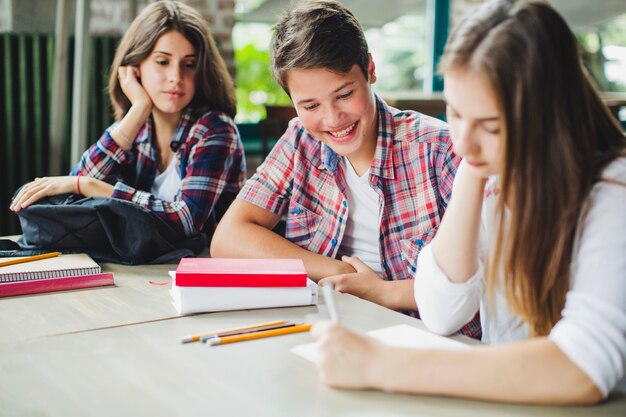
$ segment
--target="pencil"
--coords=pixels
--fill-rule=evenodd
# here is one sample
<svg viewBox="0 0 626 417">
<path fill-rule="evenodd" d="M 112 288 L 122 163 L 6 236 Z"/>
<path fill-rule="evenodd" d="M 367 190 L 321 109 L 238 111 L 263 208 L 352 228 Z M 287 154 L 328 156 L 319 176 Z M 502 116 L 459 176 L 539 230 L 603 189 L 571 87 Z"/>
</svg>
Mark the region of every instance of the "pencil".
<svg viewBox="0 0 626 417">
<path fill-rule="evenodd" d="M 266 328 L 264 327 L 279 325 L 287 323 L 285 320 L 280 320 L 276 321 L 253 325 L 237 328 L 225 330 L 211 332 L 194 335 L 185 336 L 181 338 L 181 343 L 187 343 L 196 342 L 200 341 L 203 337 L 216 336 L 226 333 L 238 332 L 246 330 L 253 329 Z"/>
<path fill-rule="evenodd" d="M 244 341 L 276 336 L 294 333 L 309 331 L 312 326 L 311 324 L 301 324 L 290 327 L 282 328 L 245 334 L 221 337 L 216 337 L 207 341 L 207 345 L 213 346 Z"/>
<path fill-rule="evenodd" d="M 331 284 L 327 284 L 322 286 L 324 297 L 325 304 L 327 308 L 330 319 L 334 322 L 339 324 L 339 316 L 337 307 L 335 302 L 334 295 L 334 286 Z"/>
<path fill-rule="evenodd" d="M 59 252 L 51 252 L 49 253 L 41 254 L 37 255 L 20 258 L 6 261 L 0 262 L 0 267 L 28 262 L 55 257 L 62 254 Z"/>
<path fill-rule="evenodd" d="M 205 343 L 210 340 L 216 337 L 222 337 L 231 336 L 269 330 L 290 327 L 297 325 L 298 324 L 290 322 L 286 322 L 281 324 L 272 325 L 243 330 L 236 330 L 224 332 L 219 332 L 221 333 L 205 336 L 200 339 L 200 342 Z"/>
</svg>

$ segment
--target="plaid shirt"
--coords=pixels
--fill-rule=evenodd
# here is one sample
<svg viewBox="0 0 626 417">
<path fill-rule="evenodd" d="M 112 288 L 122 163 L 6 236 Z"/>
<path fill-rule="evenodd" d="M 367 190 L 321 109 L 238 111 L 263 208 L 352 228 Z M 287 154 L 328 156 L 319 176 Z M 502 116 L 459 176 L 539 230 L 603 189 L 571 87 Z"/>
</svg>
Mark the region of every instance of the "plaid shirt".
<svg viewBox="0 0 626 417">
<path fill-rule="evenodd" d="M 374 159 L 370 169 L 369 184 L 378 193 L 381 214 L 379 240 L 383 278 L 389 280 L 412 279 L 415 272 L 417 256 L 422 247 L 433 238 L 450 197 L 454 175 L 460 160 L 453 152 L 446 125 L 438 120 L 412 111 L 400 111 L 389 106 L 377 97 L 378 117 L 378 140 Z M 285 133 L 253 177 L 247 182 L 237 197 L 277 214 L 286 215 L 286 238 L 307 250 L 335 258 L 341 243 L 349 211 L 344 170 L 341 158 L 330 148 L 308 134 L 298 119 L 294 119 Z"/>
<path fill-rule="evenodd" d="M 202 230 L 211 234 L 222 214 L 244 183 L 246 170 L 242 143 L 235 125 L 231 118 L 222 112 L 213 111 L 196 118 L 188 107 L 182 114 L 170 145 L 177 159 L 177 169 L 182 181 L 182 188 L 171 203 L 156 198 L 149 192 L 157 174 L 157 152 L 153 144 L 154 135 L 151 118 L 148 119 L 137 135 L 130 150 L 125 152 L 112 138 L 110 133 L 118 123 L 111 125 L 98 141 L 84 153 L 78 165 L 72 170 L 71 175 L 92 176 L 115 186 L 112 197 L 131 201 L 157 214 L 177 230 L 188 236 Z"/>
<path fill-rule="evenodd" d="M 453 181 L 460 159 L 453 151 L 446 124 L 440 120 L 411 111 L 401 111 L 391 107 L 377 96 L 378 134 L 376 153 L 370 169 L 369 184 L 379 195 L 380 224 L 379 243 L 383 278 L 387 280 L 414 279 L 418 253 L 434 236 L 451 195 Z M 238 197 L 269 211 L 286 216 L 286 239 L 312 252 L 335 258 L 341 244 L 349 214 L 344 167 L 338 154 L 310 135 L 297 118 L 292 120 L 286 133 L 282 136 L 264 162 L 244 186 Z M 460 331 L 464 334 L 475 337 L 480 336 L 480 324 L 477 317 Z"/>
</svg>

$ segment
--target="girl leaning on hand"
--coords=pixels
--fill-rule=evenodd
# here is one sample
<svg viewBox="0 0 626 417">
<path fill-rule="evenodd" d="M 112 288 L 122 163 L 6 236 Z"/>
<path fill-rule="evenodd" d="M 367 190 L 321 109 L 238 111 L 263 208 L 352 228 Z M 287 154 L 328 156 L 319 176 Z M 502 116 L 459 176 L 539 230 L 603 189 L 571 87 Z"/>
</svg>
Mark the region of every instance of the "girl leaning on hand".
<svg viewBox="0 0 626 417">
<path fill-rule="evenodd" d="M 176 1 L 162 1 L 148 5 L 134 20 L 120 42 L 110 72 L 109 93 L 117 121 L 105 131 L 99 140 L 87 150 L 69 176 L 39 178 L 23 186 L 12 202 L 11 209 L 17 212 L 44 197 L 67 193 L 124 199 L 154 212 L 182 234 L 189 236 L 201 231 L 211 234 L 221 216 L 245 181 L 245 163 L 242 144 L 233 119 L 236 113 L 233 83 L 203 17 L 191 7 Z"/>
</svg>

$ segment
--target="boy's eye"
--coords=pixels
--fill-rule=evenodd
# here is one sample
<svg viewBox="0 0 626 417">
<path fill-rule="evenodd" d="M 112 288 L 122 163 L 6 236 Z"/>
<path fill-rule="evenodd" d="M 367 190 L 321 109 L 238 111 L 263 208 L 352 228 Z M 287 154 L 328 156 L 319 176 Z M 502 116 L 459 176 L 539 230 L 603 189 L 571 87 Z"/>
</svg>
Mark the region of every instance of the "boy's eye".
<svg viewBox="0 0 626 417">
<path fill-rule="evenodd" d="M 340 99 L 345 99 L 349 97 L 353 94 L 353 90 L 352 90 L 348 92 L 340 95 L 336 98 Z"/>
</svg>

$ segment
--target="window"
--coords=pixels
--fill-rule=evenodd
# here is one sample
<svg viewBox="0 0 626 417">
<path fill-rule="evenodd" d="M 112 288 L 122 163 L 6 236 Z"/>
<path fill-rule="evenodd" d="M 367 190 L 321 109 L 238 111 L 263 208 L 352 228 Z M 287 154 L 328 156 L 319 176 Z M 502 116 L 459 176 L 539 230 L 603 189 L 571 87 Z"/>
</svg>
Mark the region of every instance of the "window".
<svg viewBox="0 0 626 417">
<path fill-rule="evenodd" d="M 607 92 L 626 92 L 626 13 L 589 31 L 577 35 L 583 50 L 583 59 L 588 69 L 595 80 L 600 90 Z"/>
</svg>

